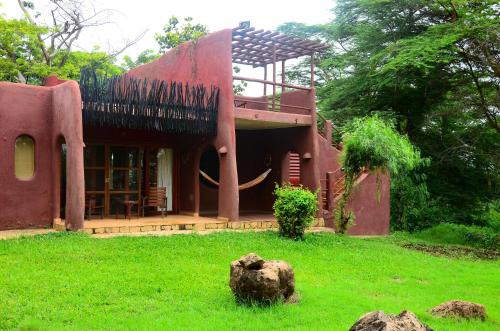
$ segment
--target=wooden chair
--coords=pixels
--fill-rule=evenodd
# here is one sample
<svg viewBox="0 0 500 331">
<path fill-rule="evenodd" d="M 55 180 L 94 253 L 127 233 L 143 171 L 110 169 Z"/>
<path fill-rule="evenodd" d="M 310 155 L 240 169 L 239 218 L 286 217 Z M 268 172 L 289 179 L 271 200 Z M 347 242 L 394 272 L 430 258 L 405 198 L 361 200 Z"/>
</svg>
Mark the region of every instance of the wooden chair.
<svg viewBox="0 0 500 331">
<path fill-rule="evenodd" d="M 100 205 L 97 205 L 97 201 L 95 197 L 91 196 L 85 198 L 85 210 L 86 218 L 87 220 L 91 220 L 92 216 L 94 213 L 94 211 L 100 211 L 101 220 L 102 218 L 103 220 L 104 212 L 104 206 Z"/>
<path fill-rule="evenodd" d="M 145 217 L 145 208 L 152 208 L 150 207 L 160 208 L 162 217 L 165 215 L 167 207 L 166 187 L 150 187 L 148 196 L 144 196 L 142 199 L 142 216 Z"/>
</svg>

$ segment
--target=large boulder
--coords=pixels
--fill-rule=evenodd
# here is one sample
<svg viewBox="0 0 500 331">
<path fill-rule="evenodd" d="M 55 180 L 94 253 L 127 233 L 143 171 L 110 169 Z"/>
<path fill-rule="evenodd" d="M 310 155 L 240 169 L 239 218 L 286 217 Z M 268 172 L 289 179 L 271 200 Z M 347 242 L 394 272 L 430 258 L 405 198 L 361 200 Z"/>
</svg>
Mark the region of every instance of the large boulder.
<svg viewBox="0 0 500 331">
<path fill-rule="evenodd" d="M 404 311 L 397 315 L 386 314 L 382 311 L 375 311 L 363 315 L 348 331 L 433 331 L 428 327 L 419 321 L 413 313 L 409 311 Z"/>
<path fill-rule="evenodd" d="M 253 252 L 231 263 L 230 268 L 230 287 L 237 300 L 242 303 L 270 304 L 282 300 L 286 301 L 294 299 L 294 275 L 293 270 L 286 262 L 273 260 L 265 261 Z"/>
<path fill-rule="evenodd" d="M 431 313 L 436 316 L 443 317 L 455 317 L 469 319 L 479 319 L 484 320 L 486 317 L 486 313 L 485 308 L 483 305 L 465 301 L 456 300 L 452 300 L 441 304 L 431 309 Z"/>
</svg>

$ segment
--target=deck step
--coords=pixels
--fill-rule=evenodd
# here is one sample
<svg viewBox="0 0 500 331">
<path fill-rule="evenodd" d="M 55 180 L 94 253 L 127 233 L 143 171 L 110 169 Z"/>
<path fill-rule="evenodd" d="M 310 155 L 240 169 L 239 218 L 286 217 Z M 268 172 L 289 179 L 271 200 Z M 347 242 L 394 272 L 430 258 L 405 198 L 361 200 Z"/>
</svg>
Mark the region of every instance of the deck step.
<svg viewBox="0 0 500 331">
<path fill-rule="evenodd" d="M 191 232 L 217 230 L 268 230 L 277 229 L 279 224 L 274 220 L 231 221 L 231 222 L 214 220 L 213 222 L 200 222 L 177 224 L 169 224 L 166 222 L 163 224 L 123 224 L 123 221 L 118 221 L 114 224 L 110 225 L 109 223 L 105 226 L 101 226 L 95 222 L 85 224 L 85 228 L 81 231 L 90 234 L 132 233 L 151 232 L 155 232 L 182 231 Z M 58 223 L 54 222 L 54 229 L 61 231 L 65 231 L 64 222 L 60 220 Z M 314 226 L 324 226 L 324 219 L 318 219 Z"/>
<path fill-rule="evenodd" d="M 201 231 L 221 229 L 235 229 L 240 230 L 263 229 L 270 229 L 277 228 L 277 224 L 276 221 L 257 221 L 255 222 L 219 222 L 209 223 L 165 224 L 153 225 L 131 226 L 124 225 L 108 227 L 99 227 L 85 228 L 83 232 L 91 234 L 118 233 L 134 233 L 143 232 L 166 231 Z"/>
</svg>

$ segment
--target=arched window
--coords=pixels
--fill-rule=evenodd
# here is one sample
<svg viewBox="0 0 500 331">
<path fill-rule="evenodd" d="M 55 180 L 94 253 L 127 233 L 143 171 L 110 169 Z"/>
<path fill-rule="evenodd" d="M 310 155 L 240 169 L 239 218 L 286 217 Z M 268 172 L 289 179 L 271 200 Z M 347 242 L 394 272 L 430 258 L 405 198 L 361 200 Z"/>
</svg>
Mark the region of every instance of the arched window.
<svg viewBox="0 0 500 331">
<path fill-rule="evenodd" d="M 28 180 L 32 178 L 34 174 L 35 166 L 35 146 L 34 141 L 31 137 L 26 135 L 22 135 L 17 138 L 15 144 L 15 176 L 20 180 Z"/>
</svg>

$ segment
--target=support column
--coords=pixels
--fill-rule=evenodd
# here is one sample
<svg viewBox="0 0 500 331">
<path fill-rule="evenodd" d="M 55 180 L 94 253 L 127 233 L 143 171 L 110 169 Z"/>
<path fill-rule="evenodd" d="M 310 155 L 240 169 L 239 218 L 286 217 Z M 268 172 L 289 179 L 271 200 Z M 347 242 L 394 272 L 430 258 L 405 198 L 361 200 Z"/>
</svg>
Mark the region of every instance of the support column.
<svg viewBox="0 0 500 331">
<path fill-rule="evenodd" d="M 236 149 L 235 140 L 231 141 L 225 141 L 228 143 L 222 146 L 218 145 L 217 147 L 217 151 L 219 155 L 219 195 L 218 200 L 219 218 L 231 221 L 239 220 L 239 196 L 238 181 L 236 157 Z"/>
<path fill-rule="evenodd" d="M 67 141 L 66 183 L 66 213 L 65 222 L 67 230 L 76 230 L 83 229 L 84 213 L 84 207 L 85 201 L 84 194 L 84 176 L 83 143 L 75 141 L 76 142 Z"/>
<path fill-rule="evenodd" d="M 304 128 L 303 135 L 300 139 L 301 140 L 299 153 L 301 154 L 301 183 L 309 189 L 314 192 L 318 190 L 317 198 L 318 206 L 321 206 L 322 201 L 321 196 L 321 192 L 318 191 L 321 187 L 320 180 L 320 168 L 319 166 L 320 160 L 318 140 L 317 117 L 315 107 L 315 99 L 314 88 L 309 92 L 308 99 L 309 97 L 309 102 L 308 106 L 311 110 L 312 125 L 310 127 Z M 322 217 L 321 208 L 318 208 L 318 213 L 317 217 Z M 304 159 L 305 153 L 309 153 L 308 158 Z"/>
</svg>

